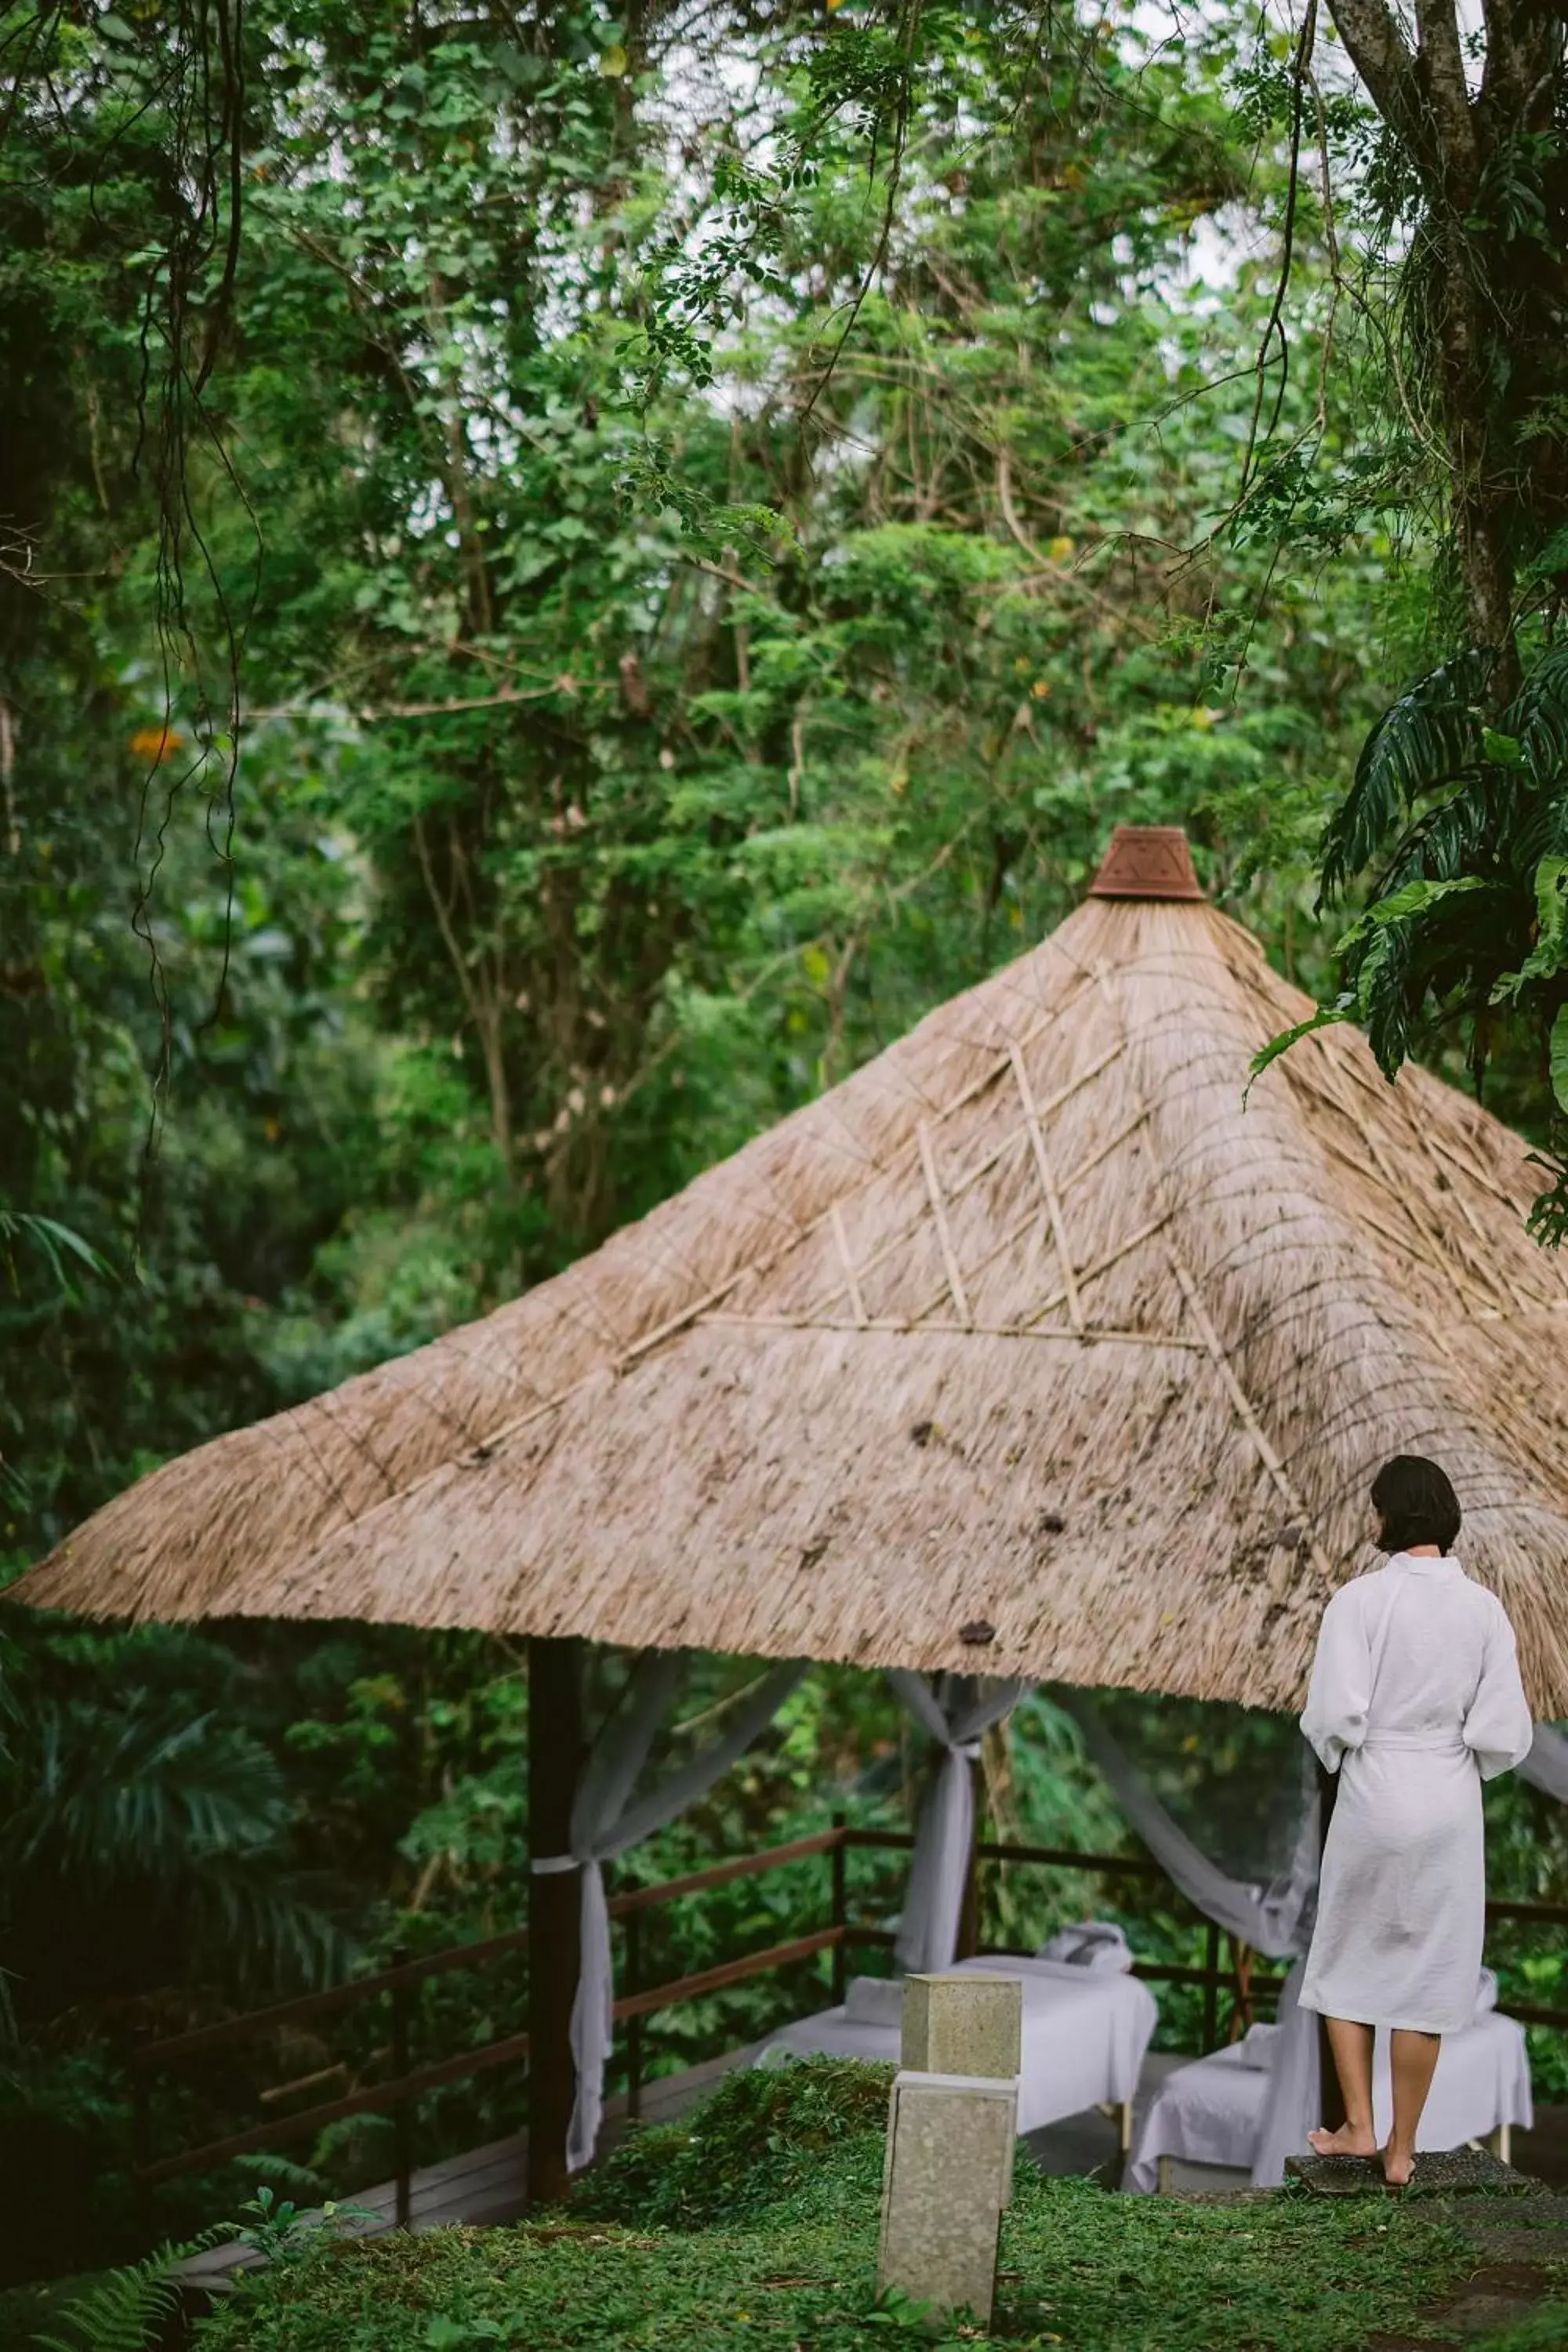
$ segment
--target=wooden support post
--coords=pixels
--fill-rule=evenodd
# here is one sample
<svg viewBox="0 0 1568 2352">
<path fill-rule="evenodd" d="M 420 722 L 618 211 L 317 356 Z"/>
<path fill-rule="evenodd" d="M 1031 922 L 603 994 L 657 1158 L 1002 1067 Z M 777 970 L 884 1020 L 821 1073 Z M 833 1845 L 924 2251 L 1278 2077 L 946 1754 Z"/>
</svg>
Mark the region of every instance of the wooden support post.
<svg viewBox="0 0 1568 2352">
<path fill-rule="evenodd" d="M 1239 2040 L 1255 2021 L 1255 2003 L 1253 1990 L 1253 1969 L 1254 1955 L 1250 1947 L 1234 1936 L 1229 1937 L 1235 1993 L 1229 2035 L 1231 2042 Z"/>
<path fill-rule="evenodd" d="M 832 1817 L 832 1824 L 838 1839 L 831 1851 L 831 1897 L 830 1924 L 839 1931 L 839 1938 L 832 1952 L 832 1996 L 835 2005 L 842 2005 L 847 1996 L 847 1950 L 843 1934 L 847 1925 L 847 1852 L 844 1837 L 846 1815 L 837 1811 Z"/>
<path fill-rule="evenodd" d="M 580 1874 L 574 1870 L 531 1874 L 529 1895 L 530 1955 L 530 2097 L 527 2197 L 531 2205 L 562 2201 L 569 2186 L 565 2150 L 576 2084 L 571 2048 L 571 2020 L 579 1969 Z M 556 1858 L 569 1853 L 572 1812 L 583 1744 L 580 1647 L 575 1641 L 559 1638 L 529 1639 L 528 1841 L 531 1859 Z"/>
<path fill-rule="evenodd" d="M 1323 2128 L 1338 2130 L 1345 2122 L 1344 2103 L 1333 2059 L 1326 2019 L 1320 2016 L 1318 2029 L 1321 2081 L 1320 2111 Z M 1338 1775 L 1329 1772 L 1320 1762 L 1317 1768 L 1320 1811 L 1320 1891 L 1322 1853 L 1325 1849 L 1338 1789 Z"/>
<path fill-rule="evenodd" d="M 1202 2050 L 1205 2055 L 1215 2049 L 1217 2042 L 1217 2016 L 1219 1984 L 1219 1928 L 1214 1921 L 1208 1921 L 1206 1930 L 1205 1964 L 1205 1973 L 1202 2035 Z"/>
<path fill-rule="evenodd" d="M 394 2113 L 395 2140 L 395 2227 L 403 2231 L 411 2227 L 411 2182 L 413 2165 L 413 2116 L 411 2101 L 405 2096 L 397 2101 Z M 394 2079 L 402 2080 L 410 2072 L 409 2023 L 410 1987 L 399 1981 L 391 1990 L 391 2051 Z M 400 1946 L 393 1952 L 393 1967 L 403 1968 L 410 1958 L 406 1948 Z"/>
<path fill-rule="evenodd" d="M 626 2020 L 627 2093 L 627 2116 L 632 2120 L 640 2119 L 643 2071 L 643 2014 L 636 2013 Z M 634 1910 L 626 1916 L 625 1923 L 625 1956 L 624 1990 L 627 1998 L 641 1990 L 641 1915 Z"/>
<path fill-rule="evenodd" d="M 973 1958 L 979 1949 L 980 1914 L 979 1856 L 985 1790 L 983 1768 L 978 1758 L 970 1762 L 973 1807 L 973 1832 L 965 1877 L 963 1899 L 960 1916 L 956 1959 Z"/>
</svg>

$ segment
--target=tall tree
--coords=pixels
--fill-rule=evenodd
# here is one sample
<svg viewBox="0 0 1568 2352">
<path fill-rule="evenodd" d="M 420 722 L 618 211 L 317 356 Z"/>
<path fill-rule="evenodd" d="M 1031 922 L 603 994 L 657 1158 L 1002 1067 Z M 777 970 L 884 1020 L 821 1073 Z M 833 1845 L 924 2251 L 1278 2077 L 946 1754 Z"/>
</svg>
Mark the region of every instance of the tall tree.
<svg viewBox="0 0 1568 2352">
<path fill-rule="evenodd" d="M 1487 0 L 1473 24 L 1452 0 L 1417 0 L 1413 26 L 1383 0 L 1326 0 L 1377 120 L 1374 142 L 1342 148 L 1340 190 L 1361 213 L 1363 248 L 1389 299 L 1382 392 L 1387 439 L 1402 447 L 1406 497 L 1428 503 L 1440 520 L 1426 637 L 1439 665 L 1416 679 L 1379 719 L 1322 841 L 1322 902 L 1357 884 L 1366 903 L 1340 944 L 1340 987 L 1320 1017 L 1362 1020 L 1390 1078 L 1409 1052 L 1464 1049 L 1472 1073 L 1547 1146 L 1534 1228 L 1552 1243 L 1568 1234 L 1568 656 L 1558 636 L 1568 590 L 1568 19 L 1542 0 Z M 1316 6 L 1309 0 L 1291 68 L 1298 143 L 1312 81 Z"/>
<path fill-rule="evenodd" d="M 1518 591 L 1523 584 L 1531 605 L 1555 604 L 1568 588 L 1568 439 L 1562 405 L 1568 379 L 1568 163 L 1565 150 L 1564 16 L 1546 0 L 1485 0 L 1479 29 L 1468 25 L 1455 0 L 1416 0 L 1414 37 L 1385 0 L 1327 0 L 1331 16 L 1379 118 L 1383 135 L 1375 163 L 1386 201 L 1410 241 L 1398 272 L 1408 384 L 1420 415 L 1441 437 L 1445 489 L 1468 642 L 1495 655 L 1488 691 L 1500 708 L 1520 684 Z M 1303 57 L 1315 11 L 1309 1 Z"/>
</svg>

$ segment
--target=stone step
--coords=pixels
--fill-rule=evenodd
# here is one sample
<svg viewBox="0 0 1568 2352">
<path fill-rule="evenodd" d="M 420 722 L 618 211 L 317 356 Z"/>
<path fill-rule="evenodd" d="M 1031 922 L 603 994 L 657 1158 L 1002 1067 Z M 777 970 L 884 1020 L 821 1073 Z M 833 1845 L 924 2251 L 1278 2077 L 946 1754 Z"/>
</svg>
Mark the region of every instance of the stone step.
<svg viewBox="0 0 1568 2352">
<path fill-rule="evenodd" d="M 1417 2153 L 1413 2178 L 1403 2191 L 1390 2191 L 1378 2159 L 1305 2152 L 1286 2159 L 1285 2176 L 1313 2194 L 1329 2196 L 1406 2194 L 1417 2196 L 1500 2195 L 1519 2196 L 1542 2194 L 1542 2185 L 1485 2149 L 1465 2147 L 1451 2150 Z"/>
</svg>

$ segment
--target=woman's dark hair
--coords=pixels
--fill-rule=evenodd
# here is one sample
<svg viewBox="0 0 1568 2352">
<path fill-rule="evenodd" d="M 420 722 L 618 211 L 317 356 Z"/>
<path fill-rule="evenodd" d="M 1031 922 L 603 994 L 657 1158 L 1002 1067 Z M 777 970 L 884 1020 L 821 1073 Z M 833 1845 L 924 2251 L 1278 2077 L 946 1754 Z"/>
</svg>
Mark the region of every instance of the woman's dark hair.
<svg viewBox="0 0 1568 2352">
<path fill-rule="evenodd" d="M 1370 1496 L 1384 1524 L 1380 1549 L 1392 1555 L 1431 1542 L 1447 1555 L 1459 1533 L 1462 1515 L 1452 1485 L 1439 1466 L 1424 1457 L 1401 1455 L 1387 1462 L 1373 1479 Z"/>
</svg>

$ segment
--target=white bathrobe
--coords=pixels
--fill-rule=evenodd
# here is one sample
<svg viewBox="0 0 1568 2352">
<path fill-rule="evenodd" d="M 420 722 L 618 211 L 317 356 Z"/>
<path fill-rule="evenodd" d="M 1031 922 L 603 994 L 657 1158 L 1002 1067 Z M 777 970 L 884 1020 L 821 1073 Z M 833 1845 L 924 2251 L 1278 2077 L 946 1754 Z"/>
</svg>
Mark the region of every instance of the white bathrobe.
<svg viewBox="0 0 1568 2352">
<path fill-rule="evenodd" d="M 1316 1926 L 1300 1997 L 1301 2008 L 1378 2026 L 1450 2033 L 1468 2025 L 1474 2013 L 1484 1936 L 1485 1874 L 1480 1782 L 1517 1765 L 1531 1745 L 1532 1723 L 1520 1678 L 1513 1631 L 1500 1601 L 1452 1559 L 1398 1556 L 1338 1591 L 1325 1611 L 1301 1728 L 1326 1768 L 1341 1776 L 1323 1859 Z"/>
</svg>

